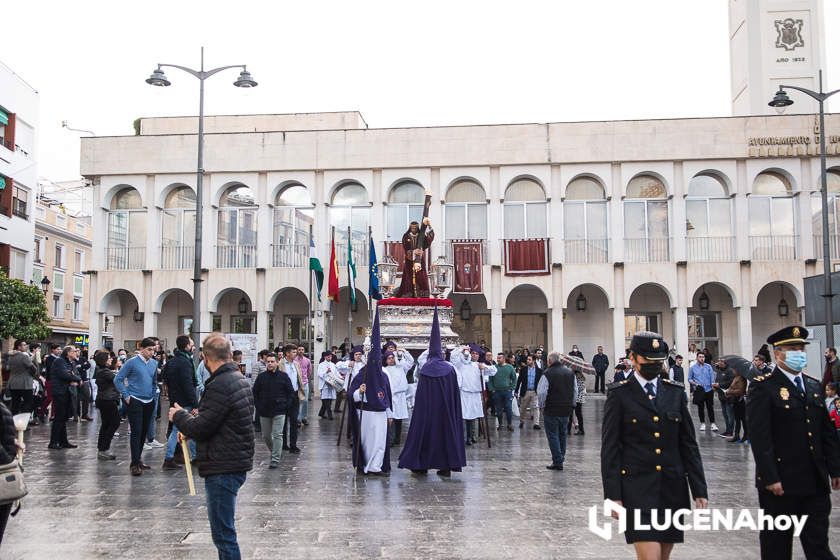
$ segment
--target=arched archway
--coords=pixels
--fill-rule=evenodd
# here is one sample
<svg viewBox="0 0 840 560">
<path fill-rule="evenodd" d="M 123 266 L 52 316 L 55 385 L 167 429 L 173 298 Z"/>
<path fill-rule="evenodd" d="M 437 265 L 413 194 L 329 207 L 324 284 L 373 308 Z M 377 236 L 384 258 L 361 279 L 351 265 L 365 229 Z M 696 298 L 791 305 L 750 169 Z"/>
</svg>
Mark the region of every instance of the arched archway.
<svg viewBox="0 0 840 560">
<path fill-rule="evenodd" d="M 476 342 L 480 344 L 484 341 L 484 346 L 489 347 L 492 340 L 491 331 L 491 317 L 484 294 L 458 294 L 452 293 L 449 297 L 453 305 L 453 316 L 452 327 L 462 342 Z"/>
<path fill-rule="evenodd" d="M 649 283 L 643 283 L 634 289 L 629 298 L 629 304 L 625 310 L 625 326 L 624 330 L 625 342 L 625 348 L 628 347 L 634 333 L 642 330 L 657 332 L 664 337 L 669 346 L 673 346 L 675 338 L 675 331 L 670 296 L 666 289 L 659 284 Z"/>
<path fill-rule="evenodd" d="M 99 302 L 98 311 L 104 315 L 104 328 L 102 335 L 105 340 L 106 345 L 112 344 L 114 349 L 125 348 L 130 353 L 136 348 L 136 343 L 143 338 L 143 315 L 140 311 L 137 299 L 130 291 L 122 289 L 115 289 L 105 294 Z"/>
<path fill-rule="evenodd" d="M 215 332 L 246 334 L 256 334 L 256 313 L 253 308 L 253 301 L 245 291 L 237 288 L 227 288 L 222 290 L 212 298 L 209 310 L 212 314 L 211 330 Z"/>
<path fill-rule="evenodd" d="M 502 347 L 507 352 L 514 352 L 521 347 L 534 348 L 540 345 L 547 347 L 548 341 L 547 299 L 544 293 L 539 287 L 529 284 L 521 284 L 512 289 L 507 295 L 502 313 Z"/>
<path fill-rule="evenodd" d="M 694 292 L 691 304 L 687 312 L 688 322 L 688 343 L 693 344 L 700 349 L 707 348 L 713 357 L 740 353 L 738 336 L 736 304 L 735 296 L 730 288 L 724 284 L 716 282 L 709 282 L 701 285 Z"/>
<path fill-rule="evenodd" d="M 757 350 L 770 334 L 786 326 L 793 324 L 801 324 L 802 317 L 801 308 L 803 304 L 801 296 L 796 288 L 785 281 L 777 281 L 766 284 L 757 292 L 755 304 L 751 310 L 753 353 Z"/>
<path fill-rule="evenodd" d="M 602 346 L 607 354 L 611 353 L 613 347 L 612 316 L 607 295 L 603 288 L 594 284 L 581 284 L 570 291 L 566 302 L 563 321 L 564 348 L 557 350 L 570 351 L 575 344 L 583 354 L 586 361 L 590 361 L 598 346 Z"/>
<path fill-rule="evenodd" d="M 181 334 L 190 335 L 193 318 L 193 298 L 188 292 L 180 288 L 171 288 L 161 293 L 155 303 L 154 312 L 158 314 L 157 327 L 159 336 L 164 344 L 164 348 L 170 351 L 175 349 L 175 339 Z"/>
<path fill-rule="evenodd" d="M 269 331 L 268 335 L 269 347 L 273 348 L 286 344 L 302 344 L 307 345 L 311 339 L 313 333 L 311 328 L 307 331 L 309 311 L 309 302 L 307 297 L 300 289 L 292 287 L 284 287 L 277 291 L 269 300 Z"/>
<path fill-rule="evenodd" d="M 370 326 L 370 310 L 366 295 L 357 286 L 356 290 L 356 305 L 353 309 L 349 300 L 349 287 L 343 285 L 339 292 L 339 303 L 332 305 L 331 313 L 327 317 L 327 323 L 328 339 L 331 345 L 339 346 L 347 336 L 354 345 L 362 343 Z M 352 312 L 352 322 L 348 322 L 348 316 Z"/>
</svg>

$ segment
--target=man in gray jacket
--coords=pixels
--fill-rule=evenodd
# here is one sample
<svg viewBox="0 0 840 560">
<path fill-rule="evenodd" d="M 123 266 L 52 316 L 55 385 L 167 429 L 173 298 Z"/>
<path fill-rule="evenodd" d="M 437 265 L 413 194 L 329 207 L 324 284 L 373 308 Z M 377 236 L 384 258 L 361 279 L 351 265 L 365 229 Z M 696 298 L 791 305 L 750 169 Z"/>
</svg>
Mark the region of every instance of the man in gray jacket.
<svg viewBox="0 0 840 560">
<path fill-rule="evenodd" d="M 9 354 L 8 363 L 10 374 L 8 385 L 11 398 L 11 411 L 13 415 L 20 413 L 31 413 L 33 409 L 33 382 L 39 379 L 37 369 L 28 352 L 28 345 L 26 341 L 16 340 L 13 346 L 14 350 Z"/>
<path fill-rule="evenodd" d="M 563 464 L 565 457 L 567 432 L 569 420 L 577 400 L 577 385 L 575 376 L 571 369 L 561 364 L 559 352 L 551 352 L 548 356 L 548 365 L 537 387 L 537 394 L 540 406 L 543 410 L 543 421 L 552 457 L 552 464 L 545 468 L 551 470 L 563 470 Z"/>
</svg>

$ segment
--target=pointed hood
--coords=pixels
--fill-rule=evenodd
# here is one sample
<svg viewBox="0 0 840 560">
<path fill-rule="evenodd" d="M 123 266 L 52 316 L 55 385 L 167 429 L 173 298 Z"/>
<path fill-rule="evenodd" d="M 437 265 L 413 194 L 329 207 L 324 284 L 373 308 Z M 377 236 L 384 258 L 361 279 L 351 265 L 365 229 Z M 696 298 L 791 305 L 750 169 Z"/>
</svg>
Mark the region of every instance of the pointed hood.
<svg viewBox="0 0 840 560">
<path fill-rule="evenodd" d="M 377 305 L 371 336 L 371 347 L 367 359 L 367 364 L 358 374 L 354 376 L 348 394 L 353 394 L 363 382 L 366 386 L 367 405 L 365 410 L 384 411 L 391 408 L 390 395 L 390 386 L 387 376 L 382 370 L 382 356 L 379 313 Z"/>
<path fill-rule="evenodd" d="M 438 358 L 443 359 L 441 339 L 437 305 L 435 305 L 432 325 L 430 337 L 429 350 L 428 359 Z"/>
<path fill-rule="evenodd" d="M 440 329 L 437 306 L 435 306 L 427 360 L 420 371 L 420 375 L 430 377 L 442 377 L 454 372 L 454 368 L 449 362 L 445 360 L 442 348 Z"/>
</svg>

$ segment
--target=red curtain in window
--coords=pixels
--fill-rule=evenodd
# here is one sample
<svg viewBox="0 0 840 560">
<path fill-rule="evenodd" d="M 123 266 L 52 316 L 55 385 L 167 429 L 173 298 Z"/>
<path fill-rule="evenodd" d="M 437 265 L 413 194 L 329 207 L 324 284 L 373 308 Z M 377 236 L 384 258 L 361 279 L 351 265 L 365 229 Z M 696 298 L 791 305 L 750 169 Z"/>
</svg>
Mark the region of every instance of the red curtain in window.
<svg viewBox="0 0 840 560">
<path fill-rule="evenodd" d="M 522 240 L 505 240 L 506 267 L 506 272 L 508 275 L 515 274 L 545 274 L 549 273 L 547 259 L 547 240 L 543 239 L 526 239 Z"/>
</svg>

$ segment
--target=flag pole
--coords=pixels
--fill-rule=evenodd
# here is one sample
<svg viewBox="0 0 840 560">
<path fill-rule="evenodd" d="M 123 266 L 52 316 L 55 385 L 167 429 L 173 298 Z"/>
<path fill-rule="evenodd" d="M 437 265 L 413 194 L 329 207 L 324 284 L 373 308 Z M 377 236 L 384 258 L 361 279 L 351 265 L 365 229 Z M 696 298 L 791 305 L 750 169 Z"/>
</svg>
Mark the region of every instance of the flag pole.
<svg viewBox="0 0 840 560">
<path fill-rule="evenodd" d="M 347 232 L 347 241 L 348 247 L 347 262 L 348 284 L 348 338 L 352 349 L 352 315 L 353 300 L 355 299 L 354 284 L 352 280 L 352 271 L 350 265 L 352 256 L 351 227 L 348 225 Z"/>
<path fill-rule="evenodd" d="M 309 340 L 309 351 L 310 359 L 314 361 L 314 329 L 312 328 L 313 304 L 313 281 L 314 271 L 310 265 L 309 267 L 309 280 L 308 305 L 309 303 L 307 321 L 307 336 Z M 310 247 L 314 245 L 313 230 L 313 225 L 309 224 L 309 231 Z M 310 262 L 308 258 L 306 262 Z M 307 251 L 310 249 L 307 246 Z"/>
</svg>

